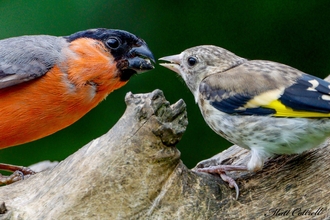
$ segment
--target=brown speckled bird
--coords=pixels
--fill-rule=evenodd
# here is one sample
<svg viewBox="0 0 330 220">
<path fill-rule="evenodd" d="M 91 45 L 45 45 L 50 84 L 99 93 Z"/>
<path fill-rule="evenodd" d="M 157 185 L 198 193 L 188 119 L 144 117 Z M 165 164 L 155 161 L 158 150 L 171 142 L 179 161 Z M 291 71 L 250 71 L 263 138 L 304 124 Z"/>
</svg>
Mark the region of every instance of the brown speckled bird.
<svg viewBox="0 0 330 220">
<path fill-rule="evenodd" d="M 236 199 L 240 193 L 235 181 L 226 175 L 225 171 L 242 170 L 256 171 L 262 169 L 266 159 L 277 154 L 292 154 L 299 153 L 320 145 L 330 134 L 330 83 L 286 65 L 274 62 L 261 60 L 248 60 L 240 57 L 229 51 L 219 47 L 208 45 L 188 49 L 177 55 L 164 57 L 160 59 L 171 62 L 160 64 L 178 73 L 183 79 L 193 94 L 208 125 L 218 134 L 235 144 L 251 151 L 251 159 L 246 166 L 222 165 L 213 166 L 197 169 L 200 171 L 220 174 L 223 180 L 228 182 L 230 186 L 236 188 Z"/>
</svg>

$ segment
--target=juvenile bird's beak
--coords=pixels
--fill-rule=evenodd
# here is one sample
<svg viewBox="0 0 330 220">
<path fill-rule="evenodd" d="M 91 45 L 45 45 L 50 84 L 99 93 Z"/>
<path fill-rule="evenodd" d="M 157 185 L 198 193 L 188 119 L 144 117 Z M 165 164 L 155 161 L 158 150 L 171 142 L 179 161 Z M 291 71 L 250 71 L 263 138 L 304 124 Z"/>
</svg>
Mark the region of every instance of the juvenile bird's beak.
<svg viewBox="0 0 330 220">
<path fill-rule="evenodd" d="M 180 74 L 180 67 L 182 60 L 181 62 L 182 58 L 182 54 L 178 54 L 176 55 L 168 56 L 160 58 L 159 60 L 167 61 L 171 63 L 160 63 L 160 65 L 165 67 L 179 74 Z"/>
<path fill-rule="evenodd" d="M 140 73 L 153 69 L 154 67 L 151 62 L 152 60 L 155 64 L 155 59 L 152 53 L 145 43 L 138 47 L 133 47 L 129 52 L 132 56 L 132 57 L 127 59 L 128 63 L 128 69 L 131 69 L 137 72 L 138 73 Z"/>
</svg>

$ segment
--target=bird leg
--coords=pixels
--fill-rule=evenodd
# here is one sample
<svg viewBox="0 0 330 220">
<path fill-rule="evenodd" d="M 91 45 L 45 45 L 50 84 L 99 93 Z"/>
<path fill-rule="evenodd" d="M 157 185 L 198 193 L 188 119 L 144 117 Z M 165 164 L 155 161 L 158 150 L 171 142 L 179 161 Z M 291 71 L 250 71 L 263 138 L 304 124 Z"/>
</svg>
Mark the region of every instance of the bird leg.
<svg viewBox="0 0 330 220">
<path fill-rule="evenodd" d="M 0 184 L 10 184 L 24 179 L 24 177 L 27 177 L 31 175 L 35 174 L 35 172 L 29 168 L 20 166 L 12 165 L 8 164 L 0 163 L 0 170 L 3 170 L 12 172 L 14 173 L 9 176 L 2 176 L 4 175 L 0 174 Z"/>
<path fill-rule="evenodd" d="M 217 165 L 215 166 L 211 166 L 203 168 L 197 168 L 196 171 L 200 172 L 215 173 L 219 174 L 223 181 L 227 182 L 228 183 L 230 188 L 235 188 L 236 194 L 236 200 L 238 199 L 239 193 L 239 188 L 237 184 L 234 179 L 228 176 L 227 177 L 226 171 L 247 171 L 247 167 L 246 166 L 232 165 Z"/>
</svg>

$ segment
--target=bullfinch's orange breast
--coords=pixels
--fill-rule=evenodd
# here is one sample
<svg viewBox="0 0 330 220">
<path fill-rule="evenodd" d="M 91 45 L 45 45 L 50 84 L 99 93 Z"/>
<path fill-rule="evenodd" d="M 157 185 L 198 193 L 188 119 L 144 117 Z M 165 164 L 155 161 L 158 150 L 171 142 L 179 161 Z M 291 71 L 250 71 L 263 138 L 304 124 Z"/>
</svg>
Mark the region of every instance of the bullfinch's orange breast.
<svg viewBox="0 0 330 220">
<path fill-rule="evenodd" d="M 64 48 L 62 54 L 65 59 L 51 68 L 45 75 L 41 77 L 28 82 L 16 85 L 0 90 L 0 104 L 1 108 L 0 117 L 0 148 L 3 148 L 29 142 L 51 134 L 70 125 L 79 119 L 94 107 L 107 96 L 111 92 L 127 83 L 119 79 L 115 61 L 109 52 L 97 40 L 82 38 L 74 41 L 69 44 L 69 48 Z"/>
</svg>

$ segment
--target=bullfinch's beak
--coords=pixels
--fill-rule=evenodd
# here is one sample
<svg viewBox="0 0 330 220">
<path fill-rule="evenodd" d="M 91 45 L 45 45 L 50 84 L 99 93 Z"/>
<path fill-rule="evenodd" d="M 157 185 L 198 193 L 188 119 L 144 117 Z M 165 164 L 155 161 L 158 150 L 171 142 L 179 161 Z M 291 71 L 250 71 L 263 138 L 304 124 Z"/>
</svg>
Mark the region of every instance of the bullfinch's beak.
<svg viewBox="0 0 330 220">
<path fill-rule="evenodd" d="M 128 69 L 131 69 L 137 72 L 138 73 L 140 73 L 153 69 L 154 67 L 151 61 L 155 63 L 155 59 L 152 53 L 145 43 L 141 44 L 143 45 L 137 47 L 133 47 L 129 52 L 130 55 L 133 56 L 127 59 L 128 63 Z"/>
</svg>

